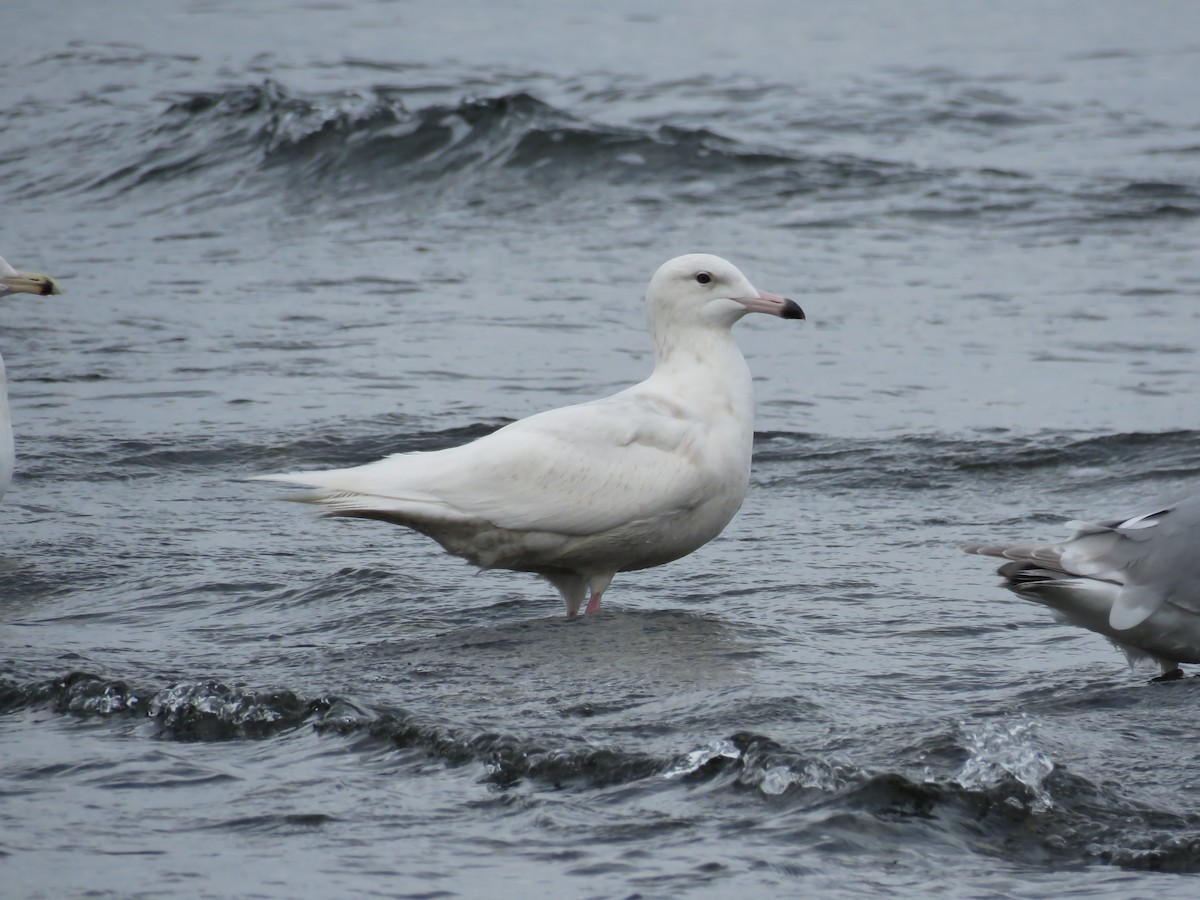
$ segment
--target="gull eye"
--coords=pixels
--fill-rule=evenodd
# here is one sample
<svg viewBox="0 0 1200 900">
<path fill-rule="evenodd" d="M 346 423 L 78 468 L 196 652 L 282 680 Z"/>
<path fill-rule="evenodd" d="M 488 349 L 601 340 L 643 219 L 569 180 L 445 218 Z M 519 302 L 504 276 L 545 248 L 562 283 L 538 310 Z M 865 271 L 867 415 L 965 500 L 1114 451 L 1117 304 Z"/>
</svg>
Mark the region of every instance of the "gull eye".
<svg viewBox="0 0 1200 900">
<path fill-rule="evenodd" d="M 703 285 L 709 284 L 713 277 L 707 272 L 701 271 L 695 277 L 696 281 Z"/>
</svg>

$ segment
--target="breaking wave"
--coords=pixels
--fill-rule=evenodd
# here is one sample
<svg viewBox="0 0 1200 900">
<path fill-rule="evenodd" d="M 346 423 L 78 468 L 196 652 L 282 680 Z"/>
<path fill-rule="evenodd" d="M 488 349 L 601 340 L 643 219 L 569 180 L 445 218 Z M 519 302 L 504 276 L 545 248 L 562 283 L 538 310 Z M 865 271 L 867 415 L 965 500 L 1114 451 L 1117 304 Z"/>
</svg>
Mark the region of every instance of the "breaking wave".
<svg viewBox="0 0 1200 900">
<path fill-rule="evenodd" d="M 476 766 L 480 781 L 503 791 L 528 781 L 559 789 L 589 791 L 615 785 L 636 785 L 643 790 L 729 791 L 793 811 L 775 827 L 817 829 L 822 834 L 841 833 L 852 843 L 861 833 L 887 831 L 904 840 L 913 829 L 986 854 L 1032 862 L 1099 860 L 1134 869 L 1200 872 L 1200 817 L 1134 806 L 1115 785 L 1091 783 L 1056 763 L 1029 719 L 991 720 L 935 736 L 924 754 L 925 774 L 870 770 L 846 758 L 793 750 L 759 733 L 738 732 L 665 757 L 572 741 L 551 745 L 513 735 L 430 722 L 400 710 L 375 710 L 338 696 L 303 698 L 288 690 L 245 690 L 208 680 L 141 688 L 86 672 L 74 672 L 54 680 L 28 683 L 0 677 L 0 716 L 34 708 L 74 717 L 144 719 L 155 727 L 159 739 L 182 741 L 266 740 L 306 726 L 320 735 L 345 739 L 363 753 L 383 744 L 451 767 Z M 930 765 L 945 770 L 946 775 L 933 774 Z"/>
<path fill-rule="evenodd" d="M 713 179 L 736 189 L 742 203 L 777 203 L 798 194 L 907 181 L 929 177 L 910 166 L 849 156 L 819 157 L 751 146 L 706 130 L 663 125 L 649 128 L 621 127 L 585 120 L 522 92 L 409 109 L 401 91 L 382 88 L 346 95 L 297 98 L 274 80 L 220 91 L 202 92 L 175 98 L 150 125 L 128 124 L 137 132 L 135 158 L 123 152 L 121 164 L 75 183 L 89 193 L 106 200 L 179 185 L 189 201 L 200 203 L 244 202 L 284 191 L 289 203 L 311 203 L 333 192 L 340 198 L 383 195 L 392 203 L 437 201 L 473 205 L 499 196 L 505 202 L 529 207 L 548 196 L 608 183 L 646 203 L 696 199 L 711 193 Z"/>
</svg>

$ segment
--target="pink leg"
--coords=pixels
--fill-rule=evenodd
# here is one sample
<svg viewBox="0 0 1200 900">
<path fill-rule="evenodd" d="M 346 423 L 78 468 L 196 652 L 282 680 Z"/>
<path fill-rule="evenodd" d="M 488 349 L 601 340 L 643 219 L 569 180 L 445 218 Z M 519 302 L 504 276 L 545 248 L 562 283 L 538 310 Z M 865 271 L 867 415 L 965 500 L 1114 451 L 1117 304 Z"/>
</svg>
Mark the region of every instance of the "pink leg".
<svg viewBox="0 0 1200 900">
<path fill-rule="evenodd" d="M 594 613 L 599 610 L 601 601 L 601 594 L 598 592 L 591 595 L 584 611 L 585 615 Z"/>
</svg>

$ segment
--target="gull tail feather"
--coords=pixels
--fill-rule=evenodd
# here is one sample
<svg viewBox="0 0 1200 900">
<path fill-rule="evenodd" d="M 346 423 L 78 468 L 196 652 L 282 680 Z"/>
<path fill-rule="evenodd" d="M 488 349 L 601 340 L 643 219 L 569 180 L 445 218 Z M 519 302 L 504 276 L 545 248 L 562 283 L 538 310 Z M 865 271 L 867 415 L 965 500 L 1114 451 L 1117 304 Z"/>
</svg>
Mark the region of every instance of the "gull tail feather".
<svg viewBox="0 0 1200 900">
<path fill-rule="evenodd" d="M 305 489 L 281 494 L 279 498 L 292 502 L 307 503 L 320 507 L 322 516 L 370 518 L 411 526 L 418 522 L 429 519 L 448 521 L 469 519 L 467 515 L 434 496 L 423 492 L 395 490 L 385 494 L 345 486 L 340 470 L 300 472 L 255 476 L 250 480 L 290 484 Z"/>
</svg>

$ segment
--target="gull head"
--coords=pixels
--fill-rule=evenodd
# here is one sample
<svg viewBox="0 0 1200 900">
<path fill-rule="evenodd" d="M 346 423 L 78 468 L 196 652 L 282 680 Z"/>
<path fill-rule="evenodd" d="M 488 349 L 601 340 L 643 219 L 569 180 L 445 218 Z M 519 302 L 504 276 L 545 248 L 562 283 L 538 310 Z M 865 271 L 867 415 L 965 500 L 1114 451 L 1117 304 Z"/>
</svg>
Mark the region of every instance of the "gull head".
<svg viewBox="0 0 1200 900">
<path fill-rule="evenodd" d="M 0 296 L 12 293 L 27 293 L 43 296 L 57 295 L 63 292 L 57 281 L 46 274 L 18 271 L 0 257 Z"/>
<path fill-rule="evenodd" d="M 736 266 L 721 257 L 708 254 L 689 254 L 671 259 L 660 267 L 650 281 L 646 297 L 649 315 L 655 330 L 664 325 L 676 326 L 688 324 L 728 328 L 749 312 L 760 312 L 787 319 L 804 319 L 805 315 L 799 306 L 791 300 L 756 288 Z"/>
</svg>

